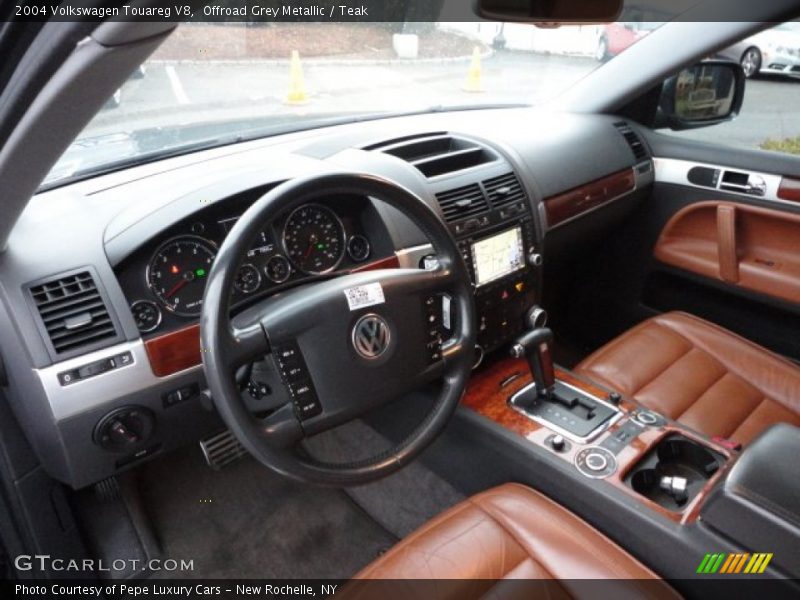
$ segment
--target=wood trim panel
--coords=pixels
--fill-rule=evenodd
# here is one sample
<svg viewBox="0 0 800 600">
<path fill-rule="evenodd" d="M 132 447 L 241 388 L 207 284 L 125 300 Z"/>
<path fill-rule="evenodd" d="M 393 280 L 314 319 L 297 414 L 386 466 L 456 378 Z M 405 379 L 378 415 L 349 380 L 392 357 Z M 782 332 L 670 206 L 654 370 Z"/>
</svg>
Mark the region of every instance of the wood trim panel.
<svg viewBox="0 0 800 600">
<path fill-rule="evenodd" d="M 800 180 L 784 177 L 781 181 L 777 195 L 779 199 L 795 202 L 800 202 Z"/>
<path fill-rule="evenodd" d="M 154 374 L 159 377 L 164 377 L 201 364 L 200 332 L 199 325 L 194 325 L 159 336 L 146 341 L 144 345 Z M 395 255 L 363 265 L 350 272 L 361 272 L 373 270 L 399 268 L 399 259 Z"/>
<path fill-rule="evenodd" d="M 199 325 L 193 325 L 146 341 L 144 345 L 154 374 L 159 377 L 164 377 L 195 366 L 201 364 L 200 331 Z"/>
<path fill-rule="evenodd" d="M 552 227 L 600 206 L 618 197 L 631 192 L 635 189 L 636 182 L 634 169 L 630 168 L 615 173 L 595 181 L 573 189 L 562 194 L 545 199 L 544 202 L 548 225 Z"/>
<path fill-rule="evenodd" d="M 393 269 L 401 267 L 398 257 L 396 255 L 392 255 L 383 259 L 357 267 L 350 271 L 353 273 L 384 269 Z"/>
<path fill-rule="evenodd" d="M 670 424 L 659 428 L 647 428 L 617 455 L 618 467 L 615 473 L 604 480 L 593 480 L 598 485 L 611 485 L 640 502 L 651 510 L 676 523 L 688 523 L 696 521 L 701 507 L 716 483 L 728 472 L 733 463 L 731 451 L 678 425 Z M 624 480 L 630 470 L 662 439 L 673 433 L 677 433 L 713 449 L 728 459 L 725 464 L 709 481 L 700 493 L 679 512 L 670 511 L 640 495 L 625 484 Z M 552 433 L 550 429 L 522 415 L 508 406 L 507 401 L 509 397 L 532 382 L 527 364 L 524 360 L 507 358 L 489 365 L 474 374 L 462 401 L 463 405 L 501 426 L 525 438 L 544 452 L 549 452 L 573 464 L 576 453 L 588 446 L 570 442 L 572 448 L 562 453 L 557 453 L 544 443 Z M 568 371 L 556 368 L 557 378 L 592 395 L 603 398 L 608 394 L 607 390 Z M 627 414 L 639 407 L 636 403 L 624 397 L 619 407 Z M 596 446 L 617 430 L 619 423 L 591 443 Z"/>
</svg>

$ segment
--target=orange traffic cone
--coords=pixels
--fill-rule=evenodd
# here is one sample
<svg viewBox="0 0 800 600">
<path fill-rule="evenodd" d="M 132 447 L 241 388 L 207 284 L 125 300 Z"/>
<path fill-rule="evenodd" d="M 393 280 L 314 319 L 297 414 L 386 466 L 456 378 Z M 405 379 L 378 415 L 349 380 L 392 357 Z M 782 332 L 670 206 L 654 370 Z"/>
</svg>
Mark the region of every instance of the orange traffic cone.
<svg viewBox="0 0 800 600">
<path fill-rule="evenodd" d="M 474 49 L 466 81 L 462 87 L 463 91 L 470 93 L 480 93 L 485 91 L 482 84 L 482 76 L 481 55 L 480 48 L 476 46 Z"/>
<path fill-rule="evenodd" d="M 308 95 L 306 90 L 302 65 L 298 50 L 292 51 L 290 66 L 290 76 L 289 89 L 285 101 L 286 104 L 293 105 L 302 105 L 308 103 Z"/>
</svg>

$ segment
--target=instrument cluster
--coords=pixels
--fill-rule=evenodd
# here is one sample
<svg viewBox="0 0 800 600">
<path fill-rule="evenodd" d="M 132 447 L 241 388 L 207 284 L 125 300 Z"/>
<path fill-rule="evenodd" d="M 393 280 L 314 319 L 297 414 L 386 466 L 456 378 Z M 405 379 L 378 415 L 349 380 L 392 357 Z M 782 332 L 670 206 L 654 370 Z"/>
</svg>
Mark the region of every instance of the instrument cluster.
<svg viewBox="0 0 800 600">
<path fill-rule="evenodd" d="M 324 203 L 310 203 L 302 206 L 266 226 L 257 236 L 244 258 L 234 284 L 234 306 L 263 295 L 275 292 L 288 285 L 339 270 L 347 271 L 362 267 L 373 255 L 372 243 L 365 233 L 358 214 L 339 214 L 335 208 Z M 144 286 L 126 276 L 126 272 L 137 269 L 133 264 L 118 275 L 129 299 L 132 315 L 140 332 L 144 334 L 155 332 L 168 320 L 172 323 L 181 320 L 196 319 L 201 314 L 206 282 L 220 246 L 239 217 L 224 215 L 215 218 L 195 220 L 160 242 L 144 256 L 131 262 L 144 264 Z"/>
</svg>

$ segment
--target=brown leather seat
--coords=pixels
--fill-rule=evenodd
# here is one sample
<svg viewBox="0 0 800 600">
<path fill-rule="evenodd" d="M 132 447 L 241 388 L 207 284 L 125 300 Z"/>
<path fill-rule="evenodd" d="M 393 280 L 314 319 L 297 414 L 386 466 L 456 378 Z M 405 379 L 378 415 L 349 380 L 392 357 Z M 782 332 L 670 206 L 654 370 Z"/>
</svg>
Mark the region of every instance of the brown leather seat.
<svg viewBox="0 0 800 600">
<path fill-rule="evenodd" d="M 500 584 L 500 580 L 560 580 L 543 597 L 559 598 L 579 595 L 570 586 L 579 585 L 578 580 L 616 580 L 616 584 L 636 587 L 639 596 L 675 597 L 674 592 L 651 571 L 602 534 L 564 508 L 537 492 L 520 484 L 506 484 L 475 496 L 448 510 L 419 529 L 357 575 L 355 579 L 408 580 L 460 580 L 425 589 L 438 597 L 479 597 L 491 591 L 493 597 L 517 596 L 522 590 Z M 404 587 L 402 593 L 410 593 L 412 588 Z M 356 585 L 352 591 L 364 589 Z M 391 592 L 398 588 L 386 588 Z"/>
<path fill-rule="evenodd" d="M 710 436 L 720 436 L 746 444 L 771 425 L 782 422 L 800 425 L 800 367 L 789 361 L 720 327 L 685 313 L 671 312 L 645 321 L 611 342 L 581 362 L 575 370 L 579 374 L 634 398 L 645 406 Z"/>
</svg>

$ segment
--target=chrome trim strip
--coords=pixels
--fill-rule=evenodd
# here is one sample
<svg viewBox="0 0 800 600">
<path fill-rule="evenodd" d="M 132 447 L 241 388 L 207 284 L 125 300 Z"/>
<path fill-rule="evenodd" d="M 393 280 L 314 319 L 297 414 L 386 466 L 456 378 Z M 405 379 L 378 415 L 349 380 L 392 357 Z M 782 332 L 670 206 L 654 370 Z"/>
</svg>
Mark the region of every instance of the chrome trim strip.
<svg viewBox="0 0 800 600">
<path fill-rule="evenodd" d="M 63 361 L 41 369 L 34 369 L 46 394 L 53 415 L 56 420 L 63 420 L 115 401 L 120 398 L 153 389 L 162 384 L 186 375 L 202 371 L 202 364 L 164 377 L 157 377 L 153 374 L 143 341 L 137 339 Z M 125 352 L 132 352 L 133 363 L 63 387 L 57 378 L 59 373 L 75 369 L 90 363 L 115 356 Z"/>
<path fill-rule="evenodd" d="M 548 421 L 537 416 L 531 415 L 515 404 L 515 400 L 529 389 L 534 388 L 535 384 L 532 383 L 516 392 L 508 401 L 508 405 L 514 410 L 529 419 L 538 423 L 547 429 L 561 435 L 577 444 L 585 445 L 594 440 L 607 430 L 614 424 L 622 418 L 623 414 L 619 407 L 613 405 L 596 396 L 590 394 L 585 391 L 559 379 L 560 384 L 594 400 L 603 405 L 613 410 L 615 414 L 609 419 L 587 435 L 583 437 L 571 433 Z"/>
<path fill-rule="evenodd" d="M 707 191 L 711 193 L 716 192 L 738 196 L 755 200 L 762 200 L 797 207 L 797 203 L 780 199 L 778 193 L 783 176 L 742 168 L 668 158 L 655 158 L 656 182 L 685 186 Z M 720 188 L 722 177 L 715 188 L 695 184 L 689 181 L 688 176 L 689 171 L 695 167 L 702 167 L 724 171 L 734 171 L 762 178 L 767 187 L 764 195 L 749 194 Z"/>
</svg>

